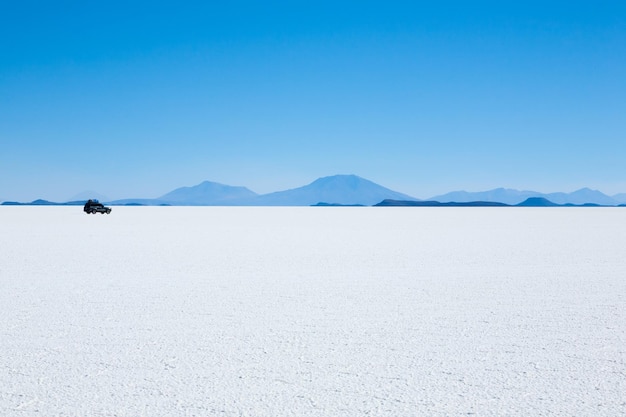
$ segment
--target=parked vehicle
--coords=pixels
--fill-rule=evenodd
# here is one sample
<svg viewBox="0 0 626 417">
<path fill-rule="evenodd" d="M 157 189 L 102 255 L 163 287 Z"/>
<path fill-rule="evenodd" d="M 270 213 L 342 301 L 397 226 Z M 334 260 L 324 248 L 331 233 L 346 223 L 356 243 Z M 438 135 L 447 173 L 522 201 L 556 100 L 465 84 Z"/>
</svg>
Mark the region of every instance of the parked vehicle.
<svg viewBox="0 0 626 417">
<path fill-rule="evenodd" d="M 100 213 L 103 214 L 105 213 L 108 214 L 112 211 L 110 207 L 106 207 L 101 203 L 97 201 L 99 200 L 90 200 L 92 199 L 88 200 L 84 206 L 84 212 L 90 214 Z"/>
</svg>

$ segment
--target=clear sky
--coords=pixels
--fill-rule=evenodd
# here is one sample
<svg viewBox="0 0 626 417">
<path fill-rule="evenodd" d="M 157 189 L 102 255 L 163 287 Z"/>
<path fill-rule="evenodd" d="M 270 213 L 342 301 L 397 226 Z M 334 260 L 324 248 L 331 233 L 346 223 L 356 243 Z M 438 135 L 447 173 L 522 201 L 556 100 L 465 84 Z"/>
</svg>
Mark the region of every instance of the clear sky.
<svg viewBox="0 0 626 417">
<path fill-rule="evenodd" d="M 626 191 L 626 1 L 445 1 L 148 1 L 21 1 L 0 2 L 0 200 L 67 199 L 84 190 L 93 190 L 113 198 L 157 197 L 177 187 L 194 185 L 206 180 L 246 186 L 259 194 L 293 188 L 332 174 L 355 174 L 420 199 L 459 189 L 474 191 L 503 187 L 549 192 L 591 187 L 610 194 Z"/>
</svg>

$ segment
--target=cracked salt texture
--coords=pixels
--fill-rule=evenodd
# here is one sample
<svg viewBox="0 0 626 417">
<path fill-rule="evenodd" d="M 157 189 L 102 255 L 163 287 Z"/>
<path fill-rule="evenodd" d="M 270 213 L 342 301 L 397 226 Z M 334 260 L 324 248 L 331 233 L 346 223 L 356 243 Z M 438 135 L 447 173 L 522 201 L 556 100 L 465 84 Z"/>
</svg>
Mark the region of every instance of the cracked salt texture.
<svg viewBox="0 0 626 417">
<path fill-rule="evenodd" d="M 525 415 L 546 416 L 596 415 L 615 416 L 626 412 L 626 210 L 618 208 L 351 208 L 115 207 L 111 215 L 85 215 L 79 207 L 16 207 L 0 206 L 0 416 L 308 416 Z"/>
</svg>

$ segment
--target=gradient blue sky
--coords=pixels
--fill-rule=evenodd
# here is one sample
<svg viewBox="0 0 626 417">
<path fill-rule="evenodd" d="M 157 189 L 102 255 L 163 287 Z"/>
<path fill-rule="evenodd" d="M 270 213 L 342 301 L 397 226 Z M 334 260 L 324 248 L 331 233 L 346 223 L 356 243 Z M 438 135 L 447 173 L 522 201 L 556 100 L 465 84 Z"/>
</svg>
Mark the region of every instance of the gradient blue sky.
<svg viewBox="0 0 626 417">
<path fill-rule="evenodd" d="M 502 186 L 548 192 L 590 187 L 611 194 L 626 192 L 626 1 L 257 1 L 144 1 L 2 1 L 0 12 L 0 200 L 67 199 L 84 190 L 94 190 L 112 198 L 157 197 L 177 187 L 208 180 L 248 187 L 259 194 L 296 187 L 330 174 L 356 174 L 393 189 L 421 198 L 458 189 L 478 191 Z"/>
</svg>

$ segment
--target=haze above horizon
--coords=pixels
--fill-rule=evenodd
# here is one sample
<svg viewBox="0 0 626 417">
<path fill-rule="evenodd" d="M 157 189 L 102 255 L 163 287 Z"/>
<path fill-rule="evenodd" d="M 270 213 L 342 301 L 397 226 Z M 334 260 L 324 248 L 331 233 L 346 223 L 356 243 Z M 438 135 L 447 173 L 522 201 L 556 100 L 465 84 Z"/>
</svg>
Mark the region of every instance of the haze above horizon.
<svg viewBox="0 0 626 417">
<path fill-rule="evenodd" d="M 626 193 L 626 99 L 626 2 L 526 1 L 512 5 L 494 1 L 388 2 L 361 1 L 333 2 L 186 2 L 184 6 L 173 2 L 60 2 L 26 1 L 0 5 L 0 105 L 0 199 L 26 201 L 35 199 L 66 200 L 84 190 L 95 190 L 114 199 L 142 196 L 159 196 L 175 188 L 208 180 L 233 185 L 243 185 L 260 194 L 297 187 L 329 174 L 352 173 L 421 199 L 455 190 L 485 190 L 501 187 L 548 192 L 593 188 L 608 194 Z"/>
</svg>

